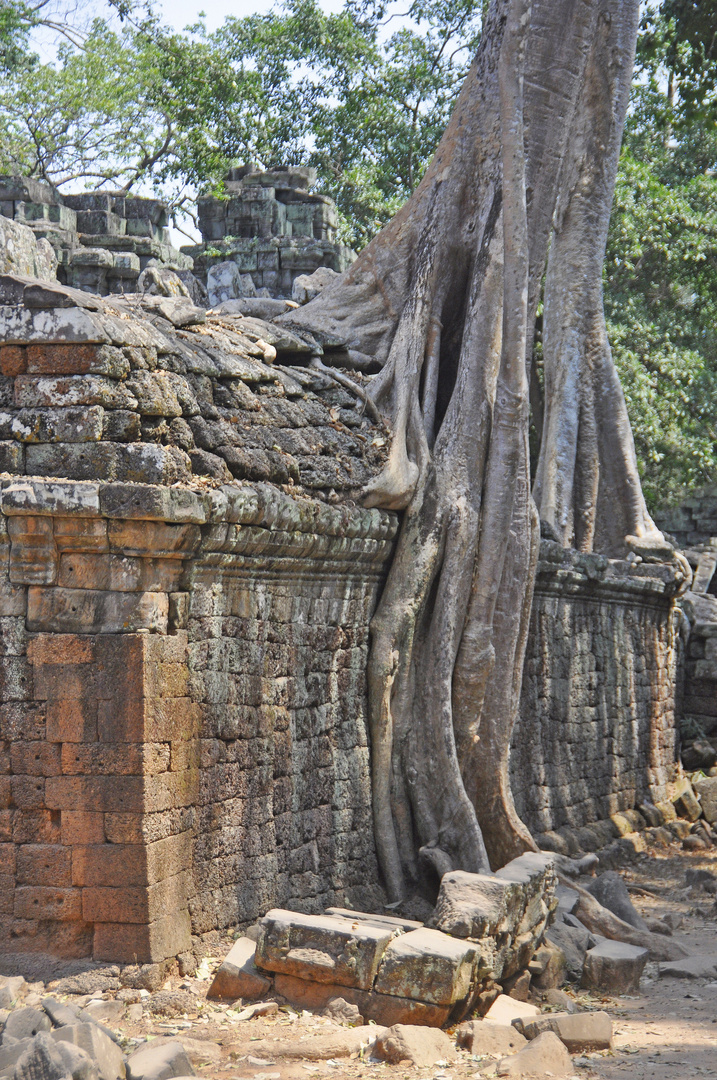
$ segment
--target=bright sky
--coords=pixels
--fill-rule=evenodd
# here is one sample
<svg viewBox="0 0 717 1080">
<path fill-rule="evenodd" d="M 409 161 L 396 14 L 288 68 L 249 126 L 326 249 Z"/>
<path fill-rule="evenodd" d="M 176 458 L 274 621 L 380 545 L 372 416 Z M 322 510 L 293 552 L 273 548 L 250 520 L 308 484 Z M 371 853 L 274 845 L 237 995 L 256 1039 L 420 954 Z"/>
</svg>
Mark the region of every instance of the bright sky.
<svg viewBox="0 0 717 1080">
<path fill-rule="evenodd" d="M 199 12 L 203 10 L 206 15 L 206 22 L 211 31 L 222 24 L 225 18 L 230 15 L 242 17 L 265 12 L 274 6 L 273 0 L 214 0 L 210 3 L 199 0 L 162 0 L 160 7 L 165 20 L 179 30 L 196 20 Z M 339 11 L 342 6 L 342 0 L 323 0 L 322 7 L 328 11 Z"/>
</svg>

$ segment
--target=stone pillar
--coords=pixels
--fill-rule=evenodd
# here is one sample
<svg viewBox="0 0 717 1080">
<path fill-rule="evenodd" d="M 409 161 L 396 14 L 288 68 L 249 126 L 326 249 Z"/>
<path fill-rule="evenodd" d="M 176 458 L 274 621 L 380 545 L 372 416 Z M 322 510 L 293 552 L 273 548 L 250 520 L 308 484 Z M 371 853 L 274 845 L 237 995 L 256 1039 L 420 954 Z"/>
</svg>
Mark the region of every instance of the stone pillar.
<svg viewBox="0 0 717 1080">
<path fill-rule="evenodd" d="M 92 937 L 91 955 L 96 959 L 131 963 L 160 960 L 188 949 L 191 943 L 187 899 L 198 776 L 197 710 L 186 696 L 186 632 L 169 638 L 145 634 L 112 635 L 38 634 L 28 645 L 35 700 L 44 704 L 46 723 L 45 754 L 52 756 L 53 774 L 44 779 L 44 808 L 60 817 L 59 843 L 26 845 L 18 851 L 18 882 L 14 910 L 29 919 L 82 922 Z"/>
</svg>

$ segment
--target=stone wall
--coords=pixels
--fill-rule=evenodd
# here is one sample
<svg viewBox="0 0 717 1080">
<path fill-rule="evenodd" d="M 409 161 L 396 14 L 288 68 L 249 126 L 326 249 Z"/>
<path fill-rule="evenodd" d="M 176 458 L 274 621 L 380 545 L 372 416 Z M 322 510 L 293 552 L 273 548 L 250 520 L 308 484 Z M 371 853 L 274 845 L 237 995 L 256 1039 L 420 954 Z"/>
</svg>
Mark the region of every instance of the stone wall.
<svg viewBox="0 0 717 1080">
<path fill-rule="evenodd" d="M 298 276 L 312 273 L 320 267 L 328 267 L 337 272 L 343 272 L 357 256 L 337 239 L 338 219 L 334 203 L 329 197 L 306 190 L 316 181 L 316 170 L 297 167 L 279 168 L 263 171 L 253 165 L 231 169 L 225 181 L 226 197 L 203 196 L 198 199 L 198 215 L 203 244 L 183 247 L 183 252 L 192 257 L 196 274 L 206 284 L 208 270 L 214 265 L 228 260 L 235 262 L 241 274 L 251 274 L 254 286 L 272 297 L 283 296 L 291 297 L 293 282 Z"/>
<path fill-rule="evenodd" d="M 158 960 L 191 949 L 192 935 L 253 920 L 278 902 L 313 912 L 333 903 L 370 907 L 381 901 L 372 837 L 365 705 L 365 674 L 368 624 L 392 548 L 396 519 L 386 513 L 328 507 L 263 488 L 230 488 L 207 495 L 169 488 L 159 510 L 156 490 L 133 485 L 5 480 L 2 491 L 0 601 L 3 656 L 0 662 L 0 951 L 38 951 L 124 962 Z"/>
<path fill-rule="evenodd" d="M 170 242 L 167 204 L 158 200 L 96 192 L 65 196 L 43 182 L 28 178 L 0 176 L 0 215 L 5 219 L 23 225 L 30 230 L 38 241 L 48 243 L 54 251 L 57 277 L 64 284 L 98 294 L 134 292 L 139 274 L 150 264 L 159 264 L 180 272 L 192 270 L 192 260 L 174 248 Z M 26 272 L 8 264 L 2 271 Z M 3 245 L 3 227 L 0 223 L 0 249 Z"/>
<path fill-rule="evenodd" d="M 595 822 L 645 801 L 663 800 L 677 757 L 675 714 L 676 639 L 674 601 L 681 579 L 677 568 L 661 564 L 620 562 L 564 550 L 554 543 L 542 541 L 518 723 L 512 740 L 511 775 L 517 810 L 535 834 Z"/>
</svg>

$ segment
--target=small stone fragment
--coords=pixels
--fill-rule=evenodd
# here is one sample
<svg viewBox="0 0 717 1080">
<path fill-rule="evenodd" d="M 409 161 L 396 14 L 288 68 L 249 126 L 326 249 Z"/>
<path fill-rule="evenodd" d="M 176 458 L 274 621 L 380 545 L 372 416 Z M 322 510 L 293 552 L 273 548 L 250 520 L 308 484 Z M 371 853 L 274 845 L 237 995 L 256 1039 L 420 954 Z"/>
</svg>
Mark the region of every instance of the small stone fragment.
<svg viewBox="0 0 717 1080">
<path fill-rule="evenodd" d="M 129 1057 L 127 1064 L 128 1080 L 169 1080 L 173 1077 L 188 1076 L 195 1075 L 189 1058 L 181 1043 L 177 1041 L 173 1041 L 159 1045 L 152 1043 L 143 1046 Z"/>
<path fill-rule="evenodd" d="M 545 1031 L 552 1031 L 558 1036 L 570 1053 L 591 1052 L 610 1048 L 612 1041 L 612 1021 L 605 1011 L 576 1013 L 556 1013 L 540 1016 L 528 1021 L 516 1021 L 515 1026 L 524 1034 L 527 1039 L 532 1041 Z"/>
<path fill-rule="evenodd" d="M 477 1055 L 503 1056 L 514 1053 L 527 1045 L 527 1040 L 514 1026 L 481 1020 L 473 1020 L 462 1024 L 457 1028 L 456 1033 L 458 1045 L 472 1054 Z"/>
<path fill-rule="evenodd" d="M 256 941 L 244 936 L 236 941 L 215 974 L 207 994 L 209 999 L 235 999 L 240 998 L 250 1001 L 264 997 L 271 989 L 271 980 L 257 970 L 255 963 Z"/>
<path fill-rule="evenodd" d="M 530 1077 L 567 1077 L 573 1075 L 573 1066 L 569 1053 L 558 1037 L 550 1030 L 540 1035 L 513 1056 L 502 1059 L 497 1065 L 496 1072 L 498 1076 Z"/>
<path fill-rule="evenodd" d="M 85 1007 L 83 1012 L 88 1015 L 94 1020 L 106 1023 L 113 1024 L 117 1023 L 123 1018 L 125 1010 L 125 1004 L 120 1000 L 91 1000 Z"/>
<path fill-rule="evenodd" d="M 615 995 L 631 993 L 638 990 L 641 976 L 648 958 L 648 950 L 621 942 L 605 940 L 587 952 L 580 985 L 589 989 L 604 989 Z"/>
<path fill-rule="evenodd" d="M 25 979 L 21 976 L 12 977 L 6 976 L 0 976 L 0 1009 L 11 1008 L 13 1004 L 19 996 L 22 990 L 26 986 Z"/>
<path fill-rule="evenodd" d="M 446 1033 L 438 1029 L 400 1024 L 390 1028 L 377 1038 L 373 1051 L 373 1056 L 391 1064 L 408 1061 L 418 1067 L 432 1066 L 438 1062 L 447 1062 L 455 1061 L 457 1056 L 452 1041 Z"/>
<path fill-rule="evenodd" d="M 258 1002 L 240 1011 L 236 1016 L 236 1021 L 244 1021 L 252 1019 L 259 1016 L 272 1015 L 278 1012 L 278 1004 L 272 1000 L 268 1002 Z"/>
<path fill-rule="evenodd" d="M 539 1007 L 531 1003 L 517 1001 L 507 995 L 501 994 L 496 1000 L 485 1015 L 484 1022 L 495 1023 L 505 1025 L 511 1025 L 514 1019 L 537 1016 L 540 1012 Z"/>
<path fill-rule="evenodd" d="M 352 1027 L 363 1025 L 364 1020 L 357 1005 L 351 1003 L 340 997 L 336 997 L 331 999 L 321 1014 L 339 1024 L 343 1024 Z"/>
<path fill-rule="evenodd" d="M 556 1006 L 561 1012 L 576 1013 L 580 1011 L 576 1003 L 565 991 L 555 988 L 551 988 L 544 992 L 542 996 L 544 1001 L 547 1005 Z"/>
</svg>

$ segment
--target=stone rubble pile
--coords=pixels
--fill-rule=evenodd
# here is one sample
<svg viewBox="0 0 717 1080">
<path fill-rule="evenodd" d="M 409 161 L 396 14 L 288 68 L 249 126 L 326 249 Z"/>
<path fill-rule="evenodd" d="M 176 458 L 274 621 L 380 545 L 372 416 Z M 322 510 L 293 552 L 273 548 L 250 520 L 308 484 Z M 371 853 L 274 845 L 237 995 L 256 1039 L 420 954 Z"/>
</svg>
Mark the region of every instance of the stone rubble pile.
<svg viewBox="0 0 717 1080">
<path fill-rule="evenodd" d="M 356 254 L 337 239 L 338 216 L 333 201 L 328 197 L 308 190 L 316 181 L 316 170 L 300 167 L 276 168 L 264 172 L 253 164 L 231 169 L 225 181 L 226 197 L 203 196 L 198 199 L 198 215 L 203 244 L 183 247 L 183 253 L 193 258 L 195 274 L 208 286 L 211 302 L 247 296 L 291 297 L 296 288 L 299 292 L 294 298 L 304 302 L 315 294 L 309 286 L 308 293 L 302 279 L 318 270 L 339 273 L 347 269 L 356 258 Z"/>
<path fill-rule="evenodd" d="M 0 176 L 0 234 L 11 229 L 7 222 L 13 222 L 17 234 L 19 226 L 24 226 L 35 238 L 40 251 L 52 250 L 54 264 L 52 273 L 36 275 L 48 279 L 56 277 L 64 284 L 101 295 L 134 291 L 141 272 L 151 265 L 160 265 L 181 273 L 189 273 L 193 260 L 170 245 L 167 205 L 159 200 L 99 192 L 64 196 L 45 183 L 29 178 Z M 5 246 L 0 235 L 0 251 Z M 15 267 L 15 272 L 28 272 Z"/>
<path fill-rule="evenodd" d="M 198 476 L 230 483 L 234 479 L 299 485 L 338 500 L 338 492 L 358 492 L 380 465 L 385 452 L 386 432 L 367 409 L 360 375 L 337 382 L 333 375 L 304 366 L 325 352 L 319 342 L 266 320 L 229 311 L 207 312 L 182 293 L 170 295 L 171 279 L 150 267 L 147 292 L 135 296 L 104 299 L 56 284 L 7 274 L 0 281 L 0 472 L 79 480 L 104 479 L 169 485 Z"/>
</svg>

